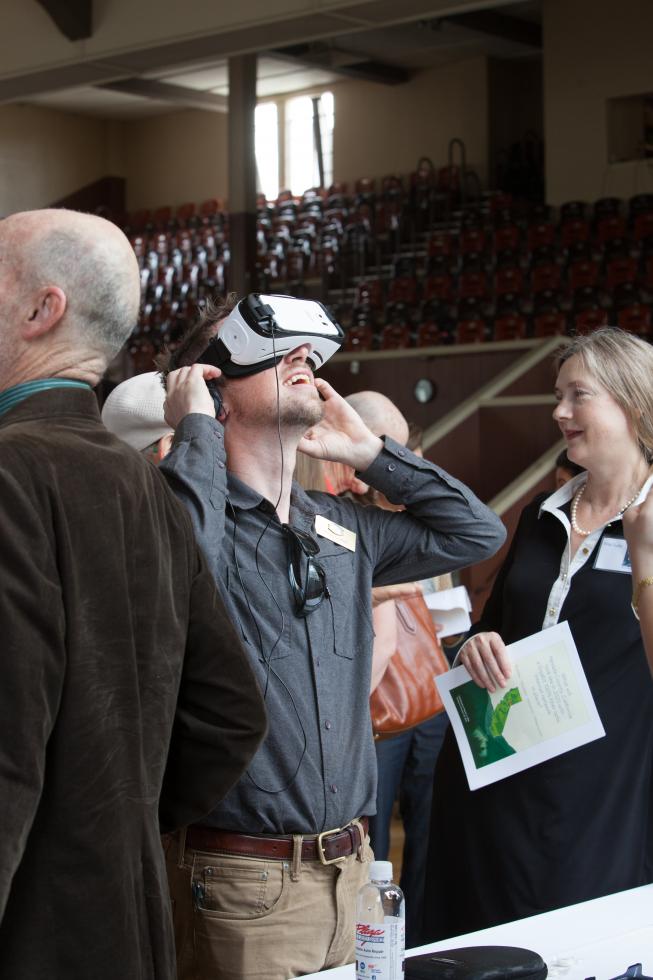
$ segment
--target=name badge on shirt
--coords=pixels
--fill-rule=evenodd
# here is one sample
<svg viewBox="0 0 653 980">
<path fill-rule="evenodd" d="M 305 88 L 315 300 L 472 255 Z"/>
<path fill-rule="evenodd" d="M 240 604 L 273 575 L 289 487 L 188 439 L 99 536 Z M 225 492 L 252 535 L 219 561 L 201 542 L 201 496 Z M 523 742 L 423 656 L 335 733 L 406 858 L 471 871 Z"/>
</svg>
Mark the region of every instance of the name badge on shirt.
<svg viewBox="0 0 653 980">
<path fill-rule="evenodd" d="M 316 515 L 315 520 L 315 530 L 318 535 L 327 539 L 353 552 L 356 550 L 356 533 L 333 522 L 320 515 Z"/>
<path fill-rule="evenodd" d="M 624 574 L 632 574 L 630 559 L 625 539 L 617 537 L 604 537 L 601 544 L 593 567 L 597 569 L 623 573 Z"/>
</svg>

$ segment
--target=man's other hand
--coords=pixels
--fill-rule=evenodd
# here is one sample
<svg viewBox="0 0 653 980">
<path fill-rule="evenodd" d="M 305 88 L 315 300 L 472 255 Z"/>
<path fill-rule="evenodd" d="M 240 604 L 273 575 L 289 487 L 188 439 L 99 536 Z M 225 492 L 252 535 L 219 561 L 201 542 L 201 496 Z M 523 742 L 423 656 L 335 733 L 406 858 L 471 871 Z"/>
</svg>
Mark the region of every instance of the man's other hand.
<svg viewBox="0 0 653 980">
<path fill-rule="evenodd" d="M 171 428 L 175 429 L 186 415 L 193 414 L 205 414 L 215 418 L 215 407 L 213 398 L 207 386 L 206 382 L 220 377 L 221 372 L 218 368 L 211 365 L 197 363 L 190 366 L 183 367 L 171 372 L 167 377 L 166 384 L 166 399 L 164 405 L 164 413 L 165 421 Z"/>
<path fill-rule="evenodd" d="M 370 466 L 383 447 L 382 440 L 371 432 L 354 409 L 324 379 L 316 378 L 315 385 L 324 402 L 324 411 L 322 420 L 310 429 L 299 442 L 298 449 L 312 457 L 346 464 L 358 471 L 364 471 Z"/>
</svg>

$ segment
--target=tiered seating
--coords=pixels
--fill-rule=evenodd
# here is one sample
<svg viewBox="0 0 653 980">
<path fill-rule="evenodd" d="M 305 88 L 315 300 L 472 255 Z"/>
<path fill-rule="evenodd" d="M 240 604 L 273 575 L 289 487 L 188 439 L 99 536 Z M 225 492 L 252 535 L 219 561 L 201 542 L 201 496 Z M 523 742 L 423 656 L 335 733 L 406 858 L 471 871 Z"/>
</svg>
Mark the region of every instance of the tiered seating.
<svg viewBox="0 0 653 980">
<path fill-rule="evenodd" d="M 651 331 L 651 307 L 653 297 L 653 195 L 638 195 L 627 204 L 611 197 L 599 200 L 592 207 L 576 200 L 562 205 L 556 217 L 548 206 L 517 207 L 504 195 L 486 195 L 482 203 L 460 210 L 447 228 L 438 228 L 427 237 L 422 251 L 396 259 L 389 278 L 360 279 L 349 320 L 357 327 L 366 327 L 365 342 L 368 347 L 404 346 L 542 337 L 569 332 L 585 333 L 609 322 L 648 338 Z M 404 304 L 398 319 L 395 301 L 400 293 Z M 407 279 L 406 266 L 412 262 L 412 277 Z M 341 319 L 348 322 L 348 310 L 340 310 Z M 354 349 L 362 342 L 353 338 L 349 348 Z"/>
<path fill-rule="evenodd" d="M 609 321 L 646 337 L 650 335 L 653 294 L 653 195 L 638 195 L 627 202 L 605 197 L 591 206 L 579 201 L 566 202 L 555 215 L 548 205 L 520 206 L 503 193 L 491 193 L 460 207 L 460 177 L 454 166 L 438 171 L 424 158 L 408 181 L 391 174 L 378 183 L 366 177 L 356 182 L 351 193 L 345 184 L 309 189 L 299 198 L 283 190 L 274 203 L 258 196 L 257 247 L 260 280 L 265 291 L 302 292 L 313 278 L 315 294 L 331 302 L 347 331 L 348 350 L 387 349 L 458 342 L 471 343 L 589 331 Z M 133 355 L 149 367 L 153 352 L 165 342 L 170 343 L 204 296 L 228 288 L 229 246 L 225 203 L 215 198 L 201 204 L 137 212 L 123 219 L 141 266 L 142 311 L 132 344 Z"/>
<path fill-rule="evenodd" d="M 141 307 L 138 325 L 132 335 L 130 346 L 137 370 L 151 370 L 153 354 L 165 344 L 173 341 L 176 335 L 195 314 L 197 306 L 204 296 L 225 291 L 226 271 L 229 261 L 228 230 L 223 201 L 212 199 L 197 207 L 193 202 L 181 205 L 173 216 L 171 207 L 161 207 L 153 212 L 139 211 L 123 217 L 122 224 L 132 243 L 141 271 Z"/>
</svg>

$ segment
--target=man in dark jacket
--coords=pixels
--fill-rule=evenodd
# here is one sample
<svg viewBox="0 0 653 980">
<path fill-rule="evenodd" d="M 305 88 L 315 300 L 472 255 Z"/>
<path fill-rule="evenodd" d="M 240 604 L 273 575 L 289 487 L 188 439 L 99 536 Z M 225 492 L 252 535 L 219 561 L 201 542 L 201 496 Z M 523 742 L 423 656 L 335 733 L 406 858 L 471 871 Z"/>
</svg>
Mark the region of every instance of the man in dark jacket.
<svg viewBox="0 0 653 980">
<path fill-rule="evenodd" d="M 172 930 L 159 828 L 176 829 L 209 813 L 243 772 L 265 731 L 264 711 L 259 690 L 192 534 L 190 520 L 155 468 L 103 428 L 92 389 L 136 321 L 139 298 L 139 269 L 126 237 L 112 224 L 96 217 L 59 210 L 17 214 L 0 222 L 0 568 L 0 976 L 12 980 L 170 980 L 175 976 Z"/>
</svg>

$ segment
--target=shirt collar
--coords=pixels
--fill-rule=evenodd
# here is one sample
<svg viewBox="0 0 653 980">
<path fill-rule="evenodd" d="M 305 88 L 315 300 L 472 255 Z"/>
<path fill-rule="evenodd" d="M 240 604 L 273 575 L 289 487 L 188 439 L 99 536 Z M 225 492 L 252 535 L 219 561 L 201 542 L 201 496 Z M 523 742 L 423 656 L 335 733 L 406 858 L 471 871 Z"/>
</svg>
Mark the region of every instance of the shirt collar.
<svg viewBox="0 0 653 980">
<path fill-rule="evenodd" d="M 544 512 L 554 513 L 559 512 L 561 508 L 573 498 L 577 492 L 585 483 L 587 479 L 587 473 L 583 472 L 567 482 L 560 488 L 542 502 L 539 512 L 538 517 Z M 636 500 L 634 501 L 633 506 L 640 504 L 646 499 L 653 483 L 653 474 L 648 477 L 641 490 Z M 620 519 L 620 515 L 615 515 L 608 523 L 617 519 Z"/>
<path fill-rule="evenodd" d="M 269 501 L 262 495 L 234 475 L 229 472 L 228 477 L 228 494 L 231 504 L 235 507 L 242 510 L 251 510 L 255 508 L 260 508 L 271 513 L 270 508 L 275 503 Z M 311 518 L 315 517 L 316 511 L 315 502 L 309 494 L 297 483 L 293 480 L 290 499 L 291 516 L 298 512 Z M 261 507 L 262 503 L 267 506 Z"/>
<path fill-rule="evenodd" d="M 559 509 L 570 501 L 587 479 L 587 472 L 582 472 L 570 480 L 548 497 L 541 504 L 538 516 L 541 516 L 543 512 L 553 512 Z"/>
<path fill-rule="evenodd" d="M 90 390 L 90 386 L 85 382 L 61 378 L 47 378 L 27 381 L 0 392 L 0 417 L 36 392 L 58 388 L 80 388 Z"/>
</svg>

